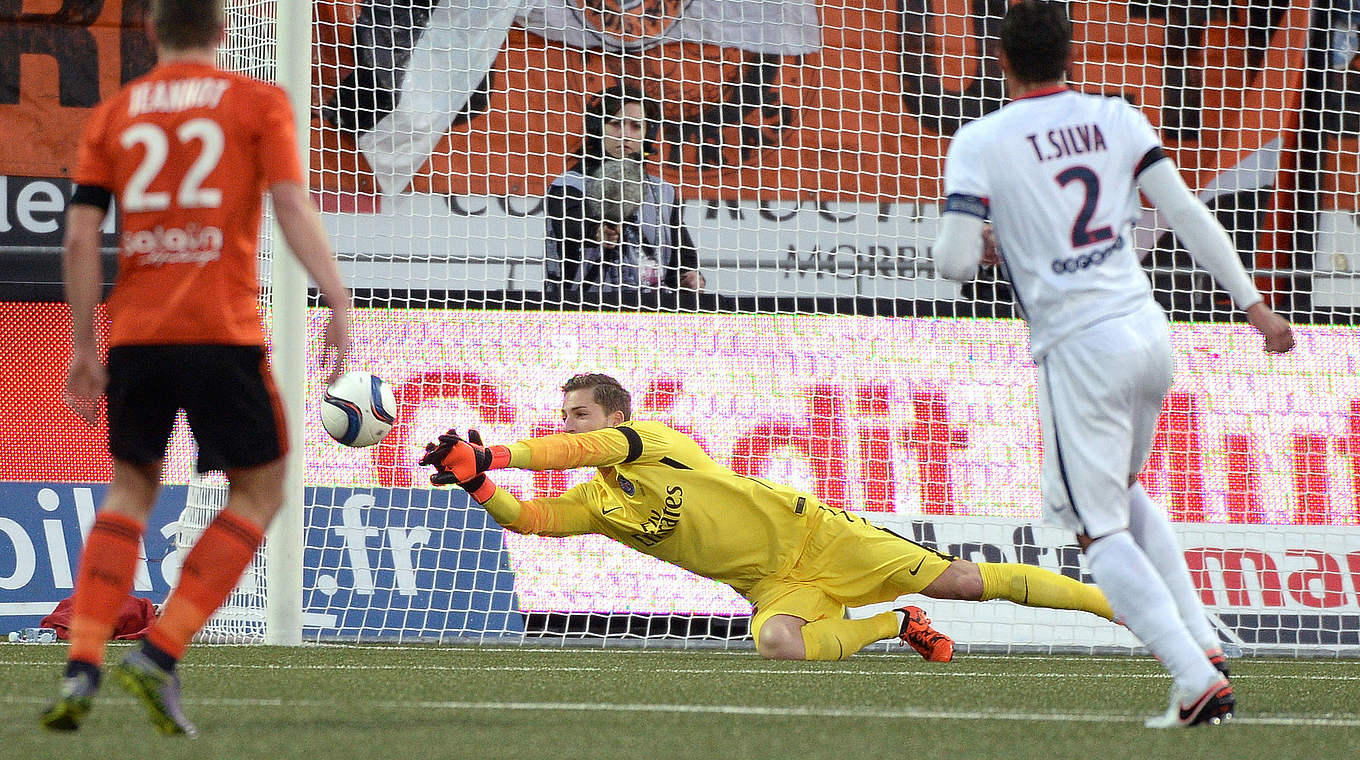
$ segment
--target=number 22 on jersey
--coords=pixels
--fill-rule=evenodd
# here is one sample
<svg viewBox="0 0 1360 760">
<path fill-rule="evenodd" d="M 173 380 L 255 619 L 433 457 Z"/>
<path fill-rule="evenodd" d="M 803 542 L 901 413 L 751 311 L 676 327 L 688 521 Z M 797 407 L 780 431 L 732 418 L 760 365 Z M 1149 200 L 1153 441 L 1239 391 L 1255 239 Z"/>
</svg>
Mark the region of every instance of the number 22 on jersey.
<svg viewBox="0 0 1360 760">
<path fill-rule="evenodd" d="M 175 206 L 186 209 L 219 207 L 222 200 L 221 189 L 202 187 L 202 183 L 217 166 L 223 154 L 225 139 L 222 128 L 216 121 L 206 118 L 195 118 L 183 122 L 175 131 L 175 137 L 180 144 L 198 143 L 198 154 L 180 180 L 175 196 Z M 154 212 L 168 209 L 171 205 L 170 193 L 165 191 L 147 192 L 150 185 L 165 168 L 170 149 L 170 138 L 160 126 L 149 123 L 137 123 L 126 128 L 119 136 L 121 146 L 126 150 L 138 145 L 144 148 L 143 158 L 124 189 L 122 204 L 126 212 Z"/>
</svg>

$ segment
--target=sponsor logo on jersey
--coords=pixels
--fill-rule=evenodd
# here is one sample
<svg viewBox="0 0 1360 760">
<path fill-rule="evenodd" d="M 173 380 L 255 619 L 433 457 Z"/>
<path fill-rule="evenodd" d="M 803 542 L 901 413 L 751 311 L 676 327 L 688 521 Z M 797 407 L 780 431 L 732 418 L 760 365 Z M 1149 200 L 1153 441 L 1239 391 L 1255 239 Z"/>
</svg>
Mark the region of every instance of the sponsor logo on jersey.
<svg viewBox="0 0 1360 760">
<path fill-rule="evenodd" d="M 647 520 L 640 524 L 641 530 L 630 537 L 644 546 L 651 547 L 669 537 L 679 524 L 684 495 L 683 488 L 677 485 L 672 485 L 665 488 L 666 497 L 660 510 L 652 509 Z"/>
<path fill-rule="evenodd" d="M 1117 237 L 1111 245 L 1093 252 L 1078 255 L 1054 260 L 1051 265 L 1052 271 L 1057 274 L 1070 274 L 1102 264 L 1111 254 L 1121 250 L 1124 246 L 1124 237 Z"/>
<path fill-rule="evenodd" d="M 137 262 L 143 265 L 158 265 L 174 263 L 195 263 L 201 266 L 221 258 L 224 236 L 222 229 L 211 225 L 202 227 L 191 223 L 183 228 L 157 226 L 151 230 L 130 231 L 123 233 L 121 249 L 124 257 L 137 257 Z"/>
</svg>

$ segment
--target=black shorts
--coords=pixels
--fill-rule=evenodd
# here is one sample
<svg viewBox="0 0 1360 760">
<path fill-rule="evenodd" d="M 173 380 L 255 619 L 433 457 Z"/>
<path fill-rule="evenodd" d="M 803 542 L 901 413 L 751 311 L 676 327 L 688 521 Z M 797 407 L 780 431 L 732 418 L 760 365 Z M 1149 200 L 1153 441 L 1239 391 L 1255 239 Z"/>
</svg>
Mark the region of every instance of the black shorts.
<svg viewBox="0 0 1360 760">
<path fill-rule="evenodd" d="M 178 409 L 184 409 L 199 450 L 197 469 L 203 471 L 249 468 L 273 462 L 285 454 L 288 448 L 282 407 L 261 346 L 205 345 L 139 345 L 111 347 L 108 357 L 108 385 L 109 449 L 114 458 L 142 466 L 163 459 Z"/>
</svg>

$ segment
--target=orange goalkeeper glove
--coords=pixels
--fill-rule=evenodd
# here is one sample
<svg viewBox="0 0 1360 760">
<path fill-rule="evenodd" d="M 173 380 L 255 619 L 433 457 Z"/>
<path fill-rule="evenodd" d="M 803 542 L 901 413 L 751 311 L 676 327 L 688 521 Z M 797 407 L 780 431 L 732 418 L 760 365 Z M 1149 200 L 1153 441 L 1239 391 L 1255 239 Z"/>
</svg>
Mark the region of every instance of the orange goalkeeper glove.
<svg viewBox="0 0 1360 760">
<path fill-rule="evenodd" d="M 488 470 L 505 468 L 510 462 L 510 452 L 507 446 L 494 446 L 488 447 L 465 440 L 455 430 L 451 429 L 439 437 L 438 442 L 427 447 L 426 453 L 419 463 L 426 466 L 433 465 L 450 472 L 458 482 L 467 482 L 478 474 Z"/>
<path fill-rule="evenodd" d="M 462 447 L 472 450 L 474 466 L 484 461 L 497 462 L 496 450 L 504 451 L 504 462 L 508 464 L 509 452 L 505 446 L 484 447 L 478 430 L 469 430 L 466 441 L 462 439 L 454 429 L 440 436 L 439 443 L 427 443 L 425 456 L 419 462 L 423 465 L 433 465 L 437 471 L 430 476 L 430 483 L 437 486 L 456 484 L 465 490 L 479 503 L 485 503 L 495 492 L 497 486 L 478 469 L 471 478 L 460 478 L 455 470 L 446 464 L 450 456 Z M 505 466 L 493 464 L 489 469 Z"/>
</svg>

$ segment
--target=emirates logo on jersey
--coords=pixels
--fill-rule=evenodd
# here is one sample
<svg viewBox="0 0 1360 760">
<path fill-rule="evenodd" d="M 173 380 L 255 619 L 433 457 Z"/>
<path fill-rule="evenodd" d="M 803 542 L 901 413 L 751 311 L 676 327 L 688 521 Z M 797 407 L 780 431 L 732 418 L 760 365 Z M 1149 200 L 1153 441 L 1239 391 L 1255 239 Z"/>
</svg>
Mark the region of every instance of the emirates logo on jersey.
<svg viewBox="0 0 1360 760">
<path fill-rule="evenodd" d="M 571 0 L 575 11 L 579 13 L 586 25 L 599 34 L 602 44 L 632 49 L 645 48 L 659 43 L 683 17 L 686 9 L 694 0 Z"/>
</svg>

